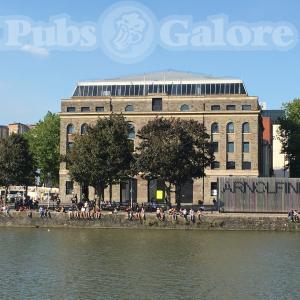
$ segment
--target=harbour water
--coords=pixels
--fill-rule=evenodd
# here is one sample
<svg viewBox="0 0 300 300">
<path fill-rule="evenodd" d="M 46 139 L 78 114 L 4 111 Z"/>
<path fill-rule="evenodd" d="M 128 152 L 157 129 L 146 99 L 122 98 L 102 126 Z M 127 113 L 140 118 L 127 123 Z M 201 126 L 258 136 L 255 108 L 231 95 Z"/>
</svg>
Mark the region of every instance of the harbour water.
<svg viewBox="0 0 300 300">
<path fill-rule="evenodd" d="M 214 232 L 190 230 L 153 230 L 85 229 L 0 228 L 0 299 L 299 299 L 300 261 L 300 234 L 283 232 Z"/>
</svg>

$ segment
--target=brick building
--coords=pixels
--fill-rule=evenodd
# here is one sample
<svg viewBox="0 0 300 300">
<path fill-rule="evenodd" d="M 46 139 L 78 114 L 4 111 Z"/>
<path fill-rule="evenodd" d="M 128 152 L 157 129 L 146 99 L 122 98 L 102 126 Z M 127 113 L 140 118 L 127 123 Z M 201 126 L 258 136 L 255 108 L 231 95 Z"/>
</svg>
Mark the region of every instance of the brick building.
<svg viewBox="0 0 300 300">
<path fill-rule="evenodd" d="M 204 123 L 214 143 L 215 161 L 206 171 L 206 178 L 188 181 L 183 190 L 183 198 L 185 203 L 197 203 L 202 200 L 209 205 L 216 195 L 217 183 L 218 176 L 258 176 L 260 172 L 260 148 L 262 129 L 260 111 L 257 97 L 248 95 L 242 81 L 237 79 L 205 76 L 199 74 L 167 71 L 101 81 L 79 82 L 76 87 L 72 97 L 62 100 L 60 118 L 61 131 L 60 136 L 60 149 L 63 156 L 66 152 L 67 147 L 71 147 L 74 139 L 74 135 L 83 133 L 86 124 L 94 124 L 99 117 L 109 116 L 111 112 L 122 113 L 133 126 L 136 132 L 150 120 L 157 116 L 170 117 L 179 117 L 185 119 L 194 119 Z M 156 189 L 163 189 L 162 183 L 155 181 L 148 182 L 138 176 L 131 181 L 113 186 L 113 200 L 118 201 L 128 201 L 131 197 L 134 201 L 145 202 L 156 197 Z M 73 194 L 82 195 L 82 193 L 88 194 L 92 200 L 96 192 L 90 187 L 83 187 L 71 181 L 65 163 L 61 163 L 60 170 L 60 191 L 62 201 L 69 202 Z M 134 144 L 138 143 L 137 137 Z"/>
</svg>

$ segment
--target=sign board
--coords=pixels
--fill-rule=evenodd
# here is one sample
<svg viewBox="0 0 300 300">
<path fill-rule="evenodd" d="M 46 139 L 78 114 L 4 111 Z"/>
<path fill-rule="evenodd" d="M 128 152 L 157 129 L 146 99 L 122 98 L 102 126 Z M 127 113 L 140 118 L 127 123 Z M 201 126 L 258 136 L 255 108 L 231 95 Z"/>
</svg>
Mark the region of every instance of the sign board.
<svg viewBox="0 0 300 300">
<path fill-rule="evenodd" d="M 163 190 L 157 190 L 156 193 L 156 199 L 159 200 L 163 200 L 163 193 L 164 195 Z"/>
<path fill-rule="evenodd" d="M 225 211 L 230 212 L 287 212 L 294 209 L 300 210 L 300 178 L 277 178 L 273 177 L 269 178 L 259 177 L 235 177 L 222 177 L 218 178 L 219 207 Z"/>
</svg>

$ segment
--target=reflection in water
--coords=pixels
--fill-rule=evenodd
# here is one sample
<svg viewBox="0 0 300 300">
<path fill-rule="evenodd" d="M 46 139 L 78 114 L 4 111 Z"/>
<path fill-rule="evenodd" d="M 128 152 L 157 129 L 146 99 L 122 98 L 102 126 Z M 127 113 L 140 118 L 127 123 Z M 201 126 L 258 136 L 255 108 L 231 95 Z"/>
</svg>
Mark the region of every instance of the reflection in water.
<svg viewBox="0 0 300 300">
<path fill-rule="evenodd" d="M 0 299 L 27 299 L 184 299 L 284 299 L 293 298 L 298 289 L 300 270 L 300 235 L 296 233 L 242 232 L 214 232 L 167 230 L 140 230 L 50 229 L 8 229 L 0 228 L 0 268 L 1 272 L 0 289 Z"/>
</svg>

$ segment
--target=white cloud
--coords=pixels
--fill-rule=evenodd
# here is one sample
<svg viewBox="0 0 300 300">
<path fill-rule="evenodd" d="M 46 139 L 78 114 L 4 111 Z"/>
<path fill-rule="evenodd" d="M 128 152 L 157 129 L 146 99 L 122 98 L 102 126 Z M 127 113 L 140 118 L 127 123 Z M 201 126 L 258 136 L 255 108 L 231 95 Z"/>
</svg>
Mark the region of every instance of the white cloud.
<svg viewBox="0 0 300 300">
<path fill-rule="evenodd" d="M 42 57 L 46 57 L 49 56 L 49 52 L 46 48 L 36 47 L 32 45 L 26 44 L 20 49 L 23 51 L 29 53 L 33 55 L 37 55 Z"/>
</svg>

